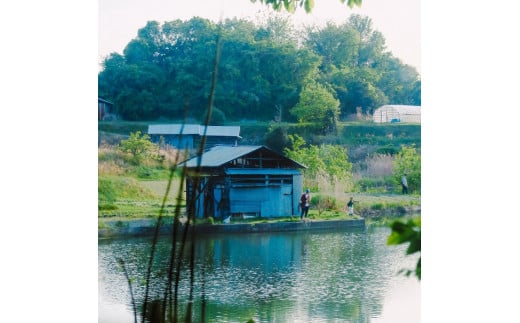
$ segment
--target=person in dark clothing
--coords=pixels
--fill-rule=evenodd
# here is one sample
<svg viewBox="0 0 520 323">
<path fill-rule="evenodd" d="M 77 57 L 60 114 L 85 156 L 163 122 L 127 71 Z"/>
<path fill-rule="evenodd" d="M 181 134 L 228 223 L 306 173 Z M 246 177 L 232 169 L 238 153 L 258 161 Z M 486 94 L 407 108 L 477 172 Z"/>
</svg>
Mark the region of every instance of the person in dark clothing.
<svg viewBox="0 0 520 323">
<path fill-rule="evenodd" d="M 300 201 L 301 211 L 301 219 L 302 221 L 304 217 L 307 217 L 310 205 L 310 200 L 311 198 L 309 189 L 306 189 L 306 192 L 302 194 Z"/>
<path fill-rule="evenodd" d="M 354 213 L 354 202 L 353 197 L 350 197 L 350 199 L 348 203 L 347 202 L 348 214 L 352 216 Z"/>
<path fill-rule="evenodd" d="M 408 185 L 406 175 L 407 175 L 406 173 L 402 176 L 401 180 L 402 190 L 402 194 L 408 194 Z"/>
</svg>

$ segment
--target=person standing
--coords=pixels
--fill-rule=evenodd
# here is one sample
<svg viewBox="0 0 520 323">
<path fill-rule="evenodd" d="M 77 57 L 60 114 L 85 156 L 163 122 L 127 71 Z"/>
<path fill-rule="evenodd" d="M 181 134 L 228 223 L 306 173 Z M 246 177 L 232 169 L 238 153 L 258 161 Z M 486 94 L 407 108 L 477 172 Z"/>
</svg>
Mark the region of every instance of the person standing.
<svg viewBox="0 0 520 323">
<path fill-rule="evenodd" d="M 354 213 L 354 202 L 353 197 L 350 197 L 350 199 L 348 203 L 347 204 L 348 209 L 348 213 L 351 217 Z"/>
<path fill-rule="evenodd" d="M 402 190 L 402 194 L 407 194 L 408 192 L 408 185 L 406 175 L 407 175 L 406 173 L 404 174 L 403 175 L 401 179 Z"/>
<path fill-rule="evenodd" d="M 310 205 L 310 200 L 311 198 L 309 189 L 306 189 L 305 194 L 304 192 L 301 196 L 300 202 L 301 210 L 301 219 L 302 221 L 304 217 L 307 217 Z"/>
</svg>

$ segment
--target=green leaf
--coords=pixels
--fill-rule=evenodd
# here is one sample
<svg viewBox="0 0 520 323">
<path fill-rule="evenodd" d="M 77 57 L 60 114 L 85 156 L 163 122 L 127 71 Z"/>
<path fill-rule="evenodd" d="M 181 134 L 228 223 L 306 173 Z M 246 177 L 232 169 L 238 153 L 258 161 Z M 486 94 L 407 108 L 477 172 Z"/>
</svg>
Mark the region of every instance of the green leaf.
<svg viewBox="0 0 520 323">
<path fill-rule="evenodd" d="M 348 0 L 348 6 L 351 8 L 355 6 L 361 7 L 362 1 L 363 0 Z"/>
<path fill-rule="evenodd" d="M 314 7 L 315 3 L 314 5 L 314 0 L 305 0 L 305 4 L 304 2 L 305 7 L 305 11 L 308 13 L 310 13 Z"/>
<path fill-rule="evenodd" d="M 409 248 L 408 246 L 406 254 L 412 254 L 421 250 L 421 246 L 420 235 L 418 239 L 411 240 L 410 243 Z"/>
<path fill-rule="evenodd" d="M 400 220 L 396 220 L 390 224 L 391 230 L 392 230 L 387 240 L 387 245 L 397 245 L 403 243 L 409 242 L 409 245 L 406 251 L 406 256 L 421 251 L 421 218 L 417 217 L 404 222 Z M 421 260 L 420 256 L 414 272 L 420 281 L 421 278 Z M 413 271 L 402 269 L 400 272 L 405 272 L 408 277 Z"/>
</svg>

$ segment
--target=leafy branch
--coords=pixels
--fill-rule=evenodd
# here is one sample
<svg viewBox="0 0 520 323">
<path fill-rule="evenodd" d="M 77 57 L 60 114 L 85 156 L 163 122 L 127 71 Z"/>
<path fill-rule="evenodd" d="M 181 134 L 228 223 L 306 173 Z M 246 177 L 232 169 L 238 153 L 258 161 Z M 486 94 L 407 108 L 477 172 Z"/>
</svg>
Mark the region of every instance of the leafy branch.
<svg viewBox="0 0 520 323">
<path fill-rule="evenodd" d="M 387 240 L 387 245 L 397 245 L 405 243 L 410 243 L 406 251 L 406 255 L 410 255 L 421 251 L 421 217 L 417 217 L 408 220 L 406 222 L 399 220 L 394 221 L 390 226 L 392 231 Z M 421 257 L 419 257 L 415 270 L 405 269 L 400 270 L 400 273 L 404 272 L 407 277 L 414 272 L 418 279 L 421 280 Z"/>
<path fill-rule="evenodd" d="M 260 3 L 272 6 L 273 9 L 277 11 L 284 9 L 290 13 L 294 13 L 297 7 L 303 7 L 306 12 L 309 13 L 313 10 L 315 4 L 315 0 L 259 0 Z M 341 4 L 347 2 L 347 4 L 351 9 L 355 6 L 361 7 L 362 0 L 340 0 Z M 256 0 L 250 0 L 254 3 L 258 1 Z"/>
</svg>

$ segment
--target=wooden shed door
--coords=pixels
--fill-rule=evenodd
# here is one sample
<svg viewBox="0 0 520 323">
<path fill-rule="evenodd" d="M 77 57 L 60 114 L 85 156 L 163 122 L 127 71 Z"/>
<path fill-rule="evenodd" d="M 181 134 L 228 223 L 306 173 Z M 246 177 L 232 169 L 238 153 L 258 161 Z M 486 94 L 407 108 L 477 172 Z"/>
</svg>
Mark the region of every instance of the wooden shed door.
<svg viewBox="0 0 520 323">
<path fill-rule="evenodd" d="M 264 217 L 290 216 L 293 212 L 292 207 L 292 184 L 285 184 L 280 186 L 248 187 L 235 187 L 231 189 L 230 193 L 231 213 L 236 214 L 249 214 Z"/>
</svg>

